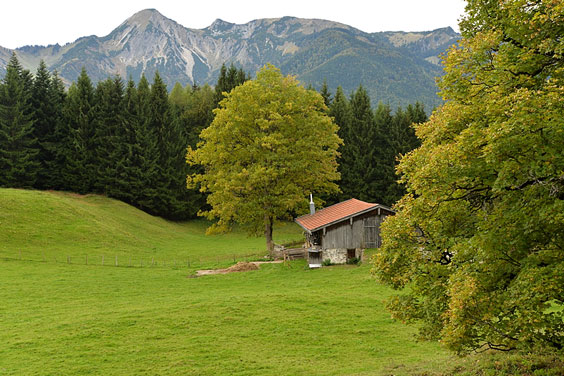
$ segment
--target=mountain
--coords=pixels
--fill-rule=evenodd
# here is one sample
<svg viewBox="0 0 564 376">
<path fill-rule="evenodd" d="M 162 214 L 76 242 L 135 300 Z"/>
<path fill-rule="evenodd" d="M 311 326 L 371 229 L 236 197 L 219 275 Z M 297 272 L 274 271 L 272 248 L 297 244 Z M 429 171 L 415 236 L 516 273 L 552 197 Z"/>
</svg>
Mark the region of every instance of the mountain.
<svg viewBox="0 0 564 376">
<path fill-rule="evenodd" d="M 352 27 L 332 21 L 289 17 L 255 20 L 245 24 L 234 24 L 218 19 L 205 29 L 188 29 L 152 9 L 137 12 L 105 37 L 87 36 L 65 45 L 27 46 L 14 50 L 23 66 L 34 71 L 42 58 L 51 70 L 56 70 L 67 84 L 75 81 L 84 65 L 94 83 L 115 74 L 138 81 L 143 72 L 150 80 L 157 69 L 171 89 L 175 82 L 183 84 L 215 84 L 222 63 L 232 63 L 253 74 L 268 62 L 276 65 L 286 74 L 296 75 L 304 84 L 319 88 L 325 79 L 332 90 L 341 85 L 347 93 L 363 84 L 375 102 L 380 100 L 393 106 L 422 101 L 428 109 L 441 103 L 436 94 L 435 77 L 441 74 L 437 56 L 458 40 L 459 35 L 450 28 L 418 33 L 392 32 L 366 33 Z M 0 47 L 0 75 L 3 75 L 12 51 Z"/>
</svg>

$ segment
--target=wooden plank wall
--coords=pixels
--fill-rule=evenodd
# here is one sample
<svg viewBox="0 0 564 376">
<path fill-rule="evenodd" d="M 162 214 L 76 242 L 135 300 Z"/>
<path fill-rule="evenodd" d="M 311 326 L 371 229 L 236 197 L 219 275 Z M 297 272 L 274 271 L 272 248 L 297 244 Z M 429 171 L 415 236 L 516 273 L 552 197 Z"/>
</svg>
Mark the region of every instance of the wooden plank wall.
<svg viewBox="0 0 564 376">
<path fill-rule="evenodd" d="M 385 215 L 378 215 L 376 210 L 354 218 L 351 225 L 349 220 L 344 221 L 327 228 L 325 234 L 322 239 L 322 249 L 344 248 L 348 249 L 359 248 L 367 248 L 365 237 L 365 233 L 364 218 L 373 218 L 374 224 L 376 228 L 375 246 L 380 246 L 380 225 Z"/>
</svg>

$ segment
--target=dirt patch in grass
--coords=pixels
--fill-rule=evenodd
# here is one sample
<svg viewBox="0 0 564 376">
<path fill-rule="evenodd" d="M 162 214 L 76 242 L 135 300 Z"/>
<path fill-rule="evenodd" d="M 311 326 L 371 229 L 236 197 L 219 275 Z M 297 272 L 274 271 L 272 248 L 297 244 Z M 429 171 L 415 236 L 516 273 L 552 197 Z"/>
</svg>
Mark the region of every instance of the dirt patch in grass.
<svg viewBox="0 0 564 376">
<path fill-rule="evenodd" d="M 235 272 L 243 272 L 247 271 L 258 270 L 259 266 L 255 263 L 251 262 L 238 262 L 238 263 L 228 268 L 224 269 L 197 270 L 196 276 L 211 275 L 218 274 L 225 274 Z"/>
</svg>

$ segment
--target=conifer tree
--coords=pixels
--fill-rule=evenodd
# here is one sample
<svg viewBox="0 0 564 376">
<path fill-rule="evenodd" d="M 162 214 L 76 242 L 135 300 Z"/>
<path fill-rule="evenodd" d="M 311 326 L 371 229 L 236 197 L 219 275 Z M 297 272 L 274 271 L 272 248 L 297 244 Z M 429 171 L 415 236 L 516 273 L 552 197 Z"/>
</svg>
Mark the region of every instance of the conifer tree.
<svg viewBox="0 0 564 376">
<path fill-rule="evenodd" d="M 56 182 L 59 171 L 56 167 L 56 159 L 57 149 L 59 142 L 56 132 L 57 123 L 61 120 L 61 113 L 64 102 L 64 89 L 57 85 L 61 82 L 55 82 L 48 70 L 43 60 L 41 60 L 32 85 L 31 101 L 33 112 L 34 130 L 33 134 L 38 141 L 38 147 L 39 151 L 37 159 L 40 166 L 35 187 L 41 189 L 51 189 L 56 187 Z"/>
<path fill-rule="evenodd" d="M 101 82 L 97 85 L 95 98 L 96 106 L 95 152 L 97 175 L 95 190 L 113 197 L 121 197 L 118 189 L 119 183 L 118 169 L 123 169 L 124 159 L 126 154 L 124 136 L 124 91 L 123 82 L 119 76 Z"/>
<path fill-rule="evenodd" d="M 325 105 L 328 107 L 332 106 L 331 105 L 332 99 L 332 95 L 328 87 L 327 82 L 325 79 L 320 90 L 320 94 L 321 94 L 324 100 Z"/>
<path fill-rule="evenodd" d="M 50 101 L 49 90 L 51 83 L 51 79 L 50 74 L 43 60 L 41 60 L 33 82 L 31 100 L 33 111 L 33 119 L 34 123 L 33 132 L 33 136 L 38 140 L 38 153 L 37 160 L 40 166 L 35 187 L 41 189 L 51 188 L 52 184 L 49 184 L 48 181 L 52 175 L 52 172 L 48 171 L 46 165 L 55 158 L 52 153 L 52 149 L 48 146 L 53 139 L 54 135 L 54 128 L 55 124 L 52 122 L 52 118 L 54 110 L 53 105 Z"/>
<path fill-rule="evenodd" d="M 56 71 L 52 74 L 48 93 L 49 103 L 51 103 L 53 111 L 50 116 L 52 125 L 53 137 L 46 136 L 41 145 L 50 153 L 54 159 L 45 161 L 45 169 L 50 176 L 45 178 L 45 184 L 47 188 L 63 190 L 67 189 L 63 176 L 64 160 L 65 150 L 69 148 L 66 144 L 69 139 L 68 128 L 65 122 L 66 90 L 63 83 Z"/>
<path fill-rule="evenodd" d="M 344 145 L 342 149 L 341 166 L 342 175 L 340 188 L 344 199 L 353 198 L 368 201 L 375 201 L 377 198 L 373 187 L 371 187 L 377 173 L 377 166 L 374 159 L 378 158 L 376 148 L 382 148 L 386 145 L 378 145 L 379 140 L 376 140 L 376 129 L 369 97 L 364 87 L 361 86 L 351 95 L 350 106 L 351 121 L 349 127 L 343 133 Z"/>
<path fill-rule="evenodd" d="M 348 165 L 344 167 L 348 169 L 347 180 L 343 180 L 343 193 L 361 200 L 372 202 L 378 202 L 383 204 L 378 187 L 378 179 L 381 173 L 382 155 L 389 146 L 376 127 L 369 96 L 365 89 L 361 85 L 351 96 L 350 106 L 351 108 L 352 120 L 349 135 L 349 147 L 344 150 L 348 153 Z"/>
<path fill-rule="evenodd" d="M 375 144 L 381 145 L 377 151 L 378 159 L 378 178 L 374 185 L 376 190 L 379 202 L 389 206 L 393 205 L 403 194 L 403 190 L 397 182 L 398 178 L 395 173 L 395 167 L 399 153 L 403 144 L 403 136 L 394 126 L 396 123 L 396 116 L 392 115 L 391 107 L 387 104 L 379 103 L 375 111 L 376 139 Z"/>
<path fill-rule="evenodd" d="M 65 153 L 65 167 L 63 171 L 67 187 L 74 192 L 83 193 L 91 192 L 94 188 L 94 184 L 97 176 L 95 148 L 95 126 L 94 89 L 91 81 L 87 74 L 85 69 L 83 68 L 76 83 L 69 88 L 65 113 L 68 129 L 69 139 L 67 143 L 68 148 Z"/>
<path fill-rule="evenodd" d="M 31 74 L 23 69 L 14 52 L 6 68 L 6 74 L 0 86 L 0 186 L 30 188 L 35 184 L 39 167 L 37 160 L 38 149 L 37 142 L 33 134 L 33 122 L 30 102 L 31 86 L 28 80 Z"/>
<path fill-rule="evenodd" d="M 128 84 L 125 97 L 126 117 L 129 124 L 131 124 L 131 136 L 135 141 L 131 150 L 131 161 L 129 169 L 129 174 L 131 181 L 132 200 L 136 206 L 152 214 L 158 214 L 157 185 L 159 181 L 161 172 L 161 167 L 159 163 L 159 156 L 156 133 L 150 125 L 151 119 L 151 92 L 149 84 L 145 76 L 143 74 L 138 84 L 137 90 L 133 90 L 133 84 L 131 80 Z"/>
<path fill-rule="evenodd" d="M 166 86 L 157 71 L 151 90 L 151 99 L 150 128 L 155 132 L 159 156 L 160 176 L 158 181 L 156 198 L 159 215 L 171 218 L 179 218 L 183 216 L 184 205 L 181 198 L 185 189 L 185 169 L 184 152 L 187 146 L 187 139 L 185 133 L 181 131 L 180 123 L 173 108 L 169 102 Z"/>
<path fill-rule="evenodd" d="M 216 106 L 224 97 L 223 93 L 228 93 L 234 88 L 242 84 L 250 78 L 244 71 L 242 68 L 238 69 L 232 63 L 228 70 L 224 64 L 222 65 L 216 86 L 215 87 L 215 100 Z"/>
<path fill-rule="evenodd" d="M 336 91 L 334 98 L 329 109 L 329 116 L 333 118 L 334 122 L 338 125 L 338 135 L 343 140 L 343 144 L 339 148 L 340 155 L 337 159 L 338 163 L 338 170 L 340 173 L 341 178 L 339 185 L 341 192 L 326 198 L 327 204 L 332 204 L 346 198 L 342 191 L 342 182 L 348 180 L 346 167 L 348 163 L 349 154 L 345 151 L 348 147 L 350 127 L 351 127 L 352 116 L 349 102 L 341 86 L 339 86 Z"/>
</svg>

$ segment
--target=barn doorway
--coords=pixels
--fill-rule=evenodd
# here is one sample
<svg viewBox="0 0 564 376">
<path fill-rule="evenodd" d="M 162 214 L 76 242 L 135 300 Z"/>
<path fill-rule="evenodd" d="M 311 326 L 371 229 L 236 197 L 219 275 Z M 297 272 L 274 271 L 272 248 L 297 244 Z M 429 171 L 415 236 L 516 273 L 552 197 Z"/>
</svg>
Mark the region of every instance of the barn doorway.
<svg viewBox="0 0 564 376">
<path fill-rule="evenodd" d="M 356 257 L 356 249 L 347 249 L 347 260 L 350 260 Z"/>
<path fill-rule="evenodd" d="M 378 241 L 378 233 L 377 222 L 375 217 L 367 217 L 369 218 L 364 218 L 363 222 L 364 228 L 364 244 L 366 248 L 375 248 L 379 246 Z"/>
<path fill-rule="evenodd" d="M 310 268 L 318 268 L 322 266 L 322 251 L 314 248 L 310 248 L 308 251 L 308 263 Z"/>
</svg>

